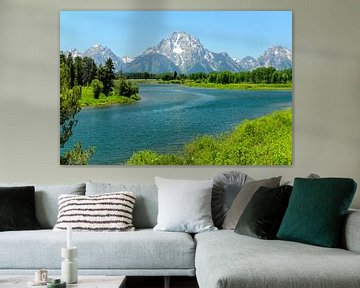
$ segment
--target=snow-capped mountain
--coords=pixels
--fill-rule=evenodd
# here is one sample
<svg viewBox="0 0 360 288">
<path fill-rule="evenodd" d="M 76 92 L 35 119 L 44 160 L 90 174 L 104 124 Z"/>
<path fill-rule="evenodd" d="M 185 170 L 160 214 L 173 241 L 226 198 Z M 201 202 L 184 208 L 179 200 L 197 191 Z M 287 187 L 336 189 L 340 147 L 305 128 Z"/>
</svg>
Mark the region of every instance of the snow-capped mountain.
<svg viewBox="0 0 360 288">
<path fill-rule="evenodd" d="M 122 62 L 126 64 L 131 63 L 133 60 L 134 62 L 135 57 L 129 56 L 123 56 L 125 57 L 121 57 Z"/>
<path fill-rule="evenodd" d="M 215 53 L 210 51 L 203 46 L 199 39 L 185 32 L 174 32 L 170 36 L 163 39 L 157 46 L 149 48 L 144 52 L 145 55 L 149 53 L 156 53 L 164 55 L 174 63 L 179 68 L 182 73 L 203 72 L 220 71 L 224 70 L 237 71 L 238 69 L 234 60 L 225 52 L 219 53 Z"/>
<path fill-rule="evenodd" d="M 241 59 L 234 59 L 225 52 L 216 53 L 205 48 L 198 38 L 190 35 L 186 32 L 174 32 L 170 36 L 163 39 L 155 46 L 148 48 L 140 55 L 135 57 L 129 56 L 119 57 L 108 47 L 96 44 L 91 47 L 84 52 L 73 49 L 64 53 L 71 53 L 74 57 L 78 56 L 83 57 L 92 57 L 97 65 L 105 63 L 108 58 L 112 58 L 116 70 L 126 72 L 145 72 L 154 73 L 177 72 L 186 74 L 198 72 L 227 71 L 237 72 L 240 71 L 250 71 L 259 67 L 267 67 L 272 66 L 278 70 L 292 68 L 292 50 L 281 46 L 272 46 L 256 59 L 252 56 L 248 56 Z"/>
<path fill-rule="evenodd" d="M 124 62 L 109 48 L 100 44 L 95 44 L 83 53 L 83 57 L 87 56 L 93 59 L 97 65 L 101 65 L 100 64 L 104 65 L 106 61 L 110 58 L 114 62 L 114 66 L 117 71 L 124 69 Z"/>
<path fill-rule="evenodd" d="M 72 56 L 73 57 L 83 57 L 83 53 L 82 52 L 77 50 L 78 49 L 72 49 L 66 52 L 66 54 L 67 56 L 70 52 Z"/>
<path fill-rule="evenodd" d="M 292 52 L 291 50 L 281 46 L 274 46 L 272 47 L 271 47 L 260 56 L 257 60 L 257 67 L 268 67 L 272 66 L 278 70 L 291 68 L 292 66 Z"/>
<path fill-rule="evenodd" d="M 256 68 L 258 64 L 256 59 L 250 56 L 247 56 L 242 59 L 235 59 L 235 63 L 236 62 L 238 66 L 240 71 L 250 71 Z"/>
</svg>

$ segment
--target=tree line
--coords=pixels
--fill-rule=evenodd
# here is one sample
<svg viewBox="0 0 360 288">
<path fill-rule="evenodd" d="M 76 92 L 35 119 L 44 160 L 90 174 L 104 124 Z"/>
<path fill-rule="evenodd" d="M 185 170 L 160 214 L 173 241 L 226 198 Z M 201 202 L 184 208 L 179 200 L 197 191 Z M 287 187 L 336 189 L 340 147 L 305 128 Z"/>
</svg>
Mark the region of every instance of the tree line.
<svg viewBox="0 0 360 288">
<path fill-rule="evenodd" d="M 154 79 L 166 81 L 178 80 L 181 81 L 190 80 L 201 83 L 201 82 L 221 84 L 253 83 L 254 84 L 275 84 L 288 83 L 292 82 L 292 69 L 277 70 L 273 67 L 260 67 L 250 71 L 232 72 L 228 71 L 206 73 L 202 72 L 192 73 L 187 75 L 175 72 L 171 72 L 158 74 L 152 74 L 147 72 L 135 73 L 129 73 L 123 74 L 129 79 Z"/>
<path fill-rule="evenodd" d="M 114 64 L 111 58 L 108 58 L 104 65 L 97 65 L 93 59 L 89 57 L 73 57 L 71 53 L 67 55 L 60 53 L 60 77 L 61 85 L 65 85 L 71 89 L 76 86 L 90 86 L 93 88 L 94 98 L 98 99 L 101 93 L 108 97 L 111 93 L 121 96 L 130 97 L 138 93 L 138 87 L 131 82 L 127 81 L 125 77 L 120 73 L 115 73 L 115 69 Z"/>
</svg>

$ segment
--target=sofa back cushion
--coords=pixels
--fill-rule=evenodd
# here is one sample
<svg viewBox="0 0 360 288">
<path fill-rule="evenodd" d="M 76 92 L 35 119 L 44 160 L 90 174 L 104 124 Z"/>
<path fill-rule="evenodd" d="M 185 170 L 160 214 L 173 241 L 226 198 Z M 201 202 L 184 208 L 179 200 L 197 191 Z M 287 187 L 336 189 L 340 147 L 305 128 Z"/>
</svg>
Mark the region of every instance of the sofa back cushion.
<svg viewBox="0 0 360 288">
<path fill-rule="evenodd" d="M 85 193 L 85 183 L 77 184 L 71 184 L 49 185 L 40 185 L 12 183 L 13 184 L 5 183 L 0 183 L 0 186 L 6 187 L 17 186 L 35 186 L 35 203 L 36 217 L 42 229 L 52 229 L 55 225 L 57 220 L 58 212 L 58 198 L 61 194 L 84 195 Z"/>
<path fill-rule="evenodd" d="M 155 184 L 131 184 L 113 183 L 91 182 L 91 181 L 86 183 L 86 195 L 97 195 L 105 193 L 117 192 L 122 191 L 129 191 L 134 193 L 136 200 L 133 212 L 133 223 L 136 229 L 143 228 L 153 228 L 157 224 L 158 204 L 158 192 L 157 188 Z"/>
</svg>

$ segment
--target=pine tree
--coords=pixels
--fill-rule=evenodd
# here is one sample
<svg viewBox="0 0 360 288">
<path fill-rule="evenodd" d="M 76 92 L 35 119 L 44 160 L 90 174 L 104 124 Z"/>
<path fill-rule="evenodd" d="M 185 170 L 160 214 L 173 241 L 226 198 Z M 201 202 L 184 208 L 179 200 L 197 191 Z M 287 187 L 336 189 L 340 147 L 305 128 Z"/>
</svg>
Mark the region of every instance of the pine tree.
<svg viewBox="0 0 360 288">
<path fill-rule="evenodd" d="M 112 62 L 111 58 L 108 58 L 108 59 L 103 67 L 103 72 L 102 70 L 99 76 L 99 80 L 104 84 L 103 93 L 108 96 L 111 91 L 113 86 L 113 80 L 115 79 L 115 75 L 114 70 L 115 70 L 113 60 Z"/>
</svg>

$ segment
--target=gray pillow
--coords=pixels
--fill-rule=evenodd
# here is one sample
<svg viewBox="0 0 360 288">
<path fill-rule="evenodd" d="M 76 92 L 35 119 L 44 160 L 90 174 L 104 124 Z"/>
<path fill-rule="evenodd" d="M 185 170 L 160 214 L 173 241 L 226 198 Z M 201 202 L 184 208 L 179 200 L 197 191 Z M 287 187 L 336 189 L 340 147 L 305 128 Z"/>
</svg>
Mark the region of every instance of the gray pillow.
<svg viewBox="0 0 360 288">
<path fill-rule="evenodd" d="M 155 177 L 155 182 L 158 189 L 158 198 L 159 210 L 157 220 L 157 224 L 153 230 L 195 233 L 216 230 L 218 229 L 214 227 L 211 215 L 211 200 L 213 180 L 204 180 L 200 181 L 192 180 L 184 180 L 166 179 L 158 177 Z"/>
<path fill-rule="evenodd" d="M 212 214 L 213 219 L 215 227 L 221 228 L 225 218 L 233 202 L 240 190 L 244 183 L 253 180 L 244 173 L 235 171 L 228 171 L 226 172 L 220 173 L 215 176 L 214 181 L 212 192 L 212 204 L 211 202 Z"/>
<path fill-rule="evenodd" d="M 157 188 L 155 184 L 130 184 L 112 183 L 90 182 L 86 182 L 86 195 L 88 196 L 101 194 L 106 193 L 125 191 L 129 191 L 133 192 L 136 198 L 135 205 L 133 211 L 133 223 L 136 229 L 143 228 L 152 228 L 156 225 L 157 221 L 158 207 L 158 195 Z"/>
<path fill-rule="evenodd" d="M 312 173 L 308 175 L 304 178 L 315 179 L 319 178 L 321 177 L 317 174 Z M 291 180 L 283 183 L 282 185 L 285 185 L 294 186 L 294 179 Z"/>
<path fill-rule="evenodd" d="M 277 177 L 255 181 L 252 181 L 244 184 L 233 202 L 230 209 L 227 214 L 222 225 L 223 229 L 234 230 L 238 221 L 239 221 L 241 215 L 254 194 L 258 189 L 262 186 L 270 188 L 274 188 L 278 187 L 281 179 L 281 176 Z"/>
<path fill-rule="evenodd" d="M 57 220 L 58 212 L 58 197 L 62 194 L 81 195 L 85 195 L 85 183 L 77 184 L 49 185 L 19 184 L 20 183 L 11 184 L 8 183 L 4 184 L 0 184 L 0 186 L 6 186 L 4 187 L 15 186 L 35 186 L 35 201 L 36 217 L 42 229 L 52 229 L 55 225 Z"/>
</svg>

